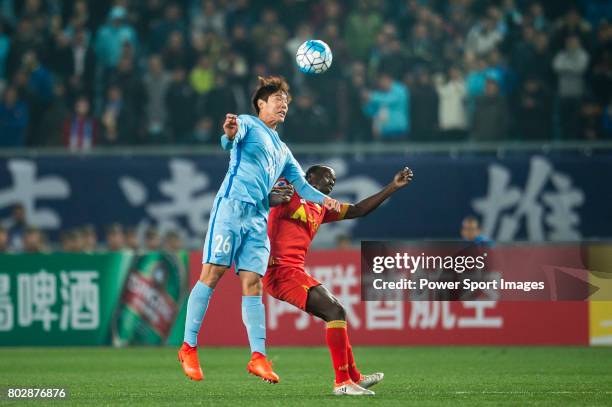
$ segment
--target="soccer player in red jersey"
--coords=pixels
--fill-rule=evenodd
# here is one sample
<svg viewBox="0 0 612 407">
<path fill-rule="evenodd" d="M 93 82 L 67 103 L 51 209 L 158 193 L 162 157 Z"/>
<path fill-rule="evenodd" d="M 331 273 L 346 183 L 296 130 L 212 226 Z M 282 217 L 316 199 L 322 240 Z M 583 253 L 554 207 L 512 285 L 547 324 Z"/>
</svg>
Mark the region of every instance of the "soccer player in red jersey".
<svg viewBox="0 0 612 407">
<path fill-rule="evenodd" d="M 271 244 L 269 265 L 263 280 L 265 290 L 275 298 L 289 303 L 325 321 L 326 325 L 326 341 L 330 352 L 335 374 L 334 395 L 374 395 L 368 388 L 381 381 L 384 376 L 382 372 L 369 375 L 362 375 L 357 368 L 347 333 L 346 313 L 339 301 L 318 281 L 305 271 L 304 264 L 306 253 L 321 224 L 365 216 L 375 209 L 394 193 L 409 184 L 413 176 L 412 170 L 406 167 L 395 175 L 393 181 L 377 193 L 355 204 L 342 203 L 340 213 L 329 211 L 321 205 L 302 199 L 285 180 L 280 180 L 270 195 L 271 210 L 268 222 L 268 233 Z M 334 170 L 327 166 L 317 165 L 307 169 L 306 180 L 315 188 L 327 195 L 332 192 L 336 179 Z"/>
</svg>

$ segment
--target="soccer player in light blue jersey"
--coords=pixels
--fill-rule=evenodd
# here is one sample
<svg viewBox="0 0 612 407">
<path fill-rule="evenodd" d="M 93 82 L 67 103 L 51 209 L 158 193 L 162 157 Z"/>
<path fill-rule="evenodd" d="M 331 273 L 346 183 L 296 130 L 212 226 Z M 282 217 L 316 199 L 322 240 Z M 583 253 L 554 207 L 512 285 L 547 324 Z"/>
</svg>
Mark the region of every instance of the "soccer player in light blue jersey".
<svg viewBox="0 0 612 407">
<path fill-rule="evenodd" d="M 247 367 L 248 372 L 272 383 L 278 383 L 279 379 L 266 357 L 265 342 L 266 334 L 264 306 L 262 302 L 262 278 L 267 270 L 270 247 L 267 232 L 267 220 L 269 212 L 268 196 L 278 178 L 282 177 L 288 180 L 304 199 L 321 204 L 331 210 L 340 211 L 339 202 L 323 194 L 308 183 L 301 168 L 286 145 L 280 139 L 276 130 L 277 125 L 284 122 L 291 98 L 286 81 L 280 77 L 259 78 L 259 85 L 252 100 L 257 116 L 227 114 L 221 144 L 224 149 L 231 150 L 228 171 L 218 192 L 212 209 L 203 252 L 201 277 L 190 293 L 187 308 L 184 342 L 179 351 L 178 356 L 185 374 L 193 380 L 203 380 L 203 375 L 197 355 L 197 336 L 214 288 L 225 272 L 234 264 L 242 285 L 242 318 L 246 328 L 252 355 Z"/>
</svg>

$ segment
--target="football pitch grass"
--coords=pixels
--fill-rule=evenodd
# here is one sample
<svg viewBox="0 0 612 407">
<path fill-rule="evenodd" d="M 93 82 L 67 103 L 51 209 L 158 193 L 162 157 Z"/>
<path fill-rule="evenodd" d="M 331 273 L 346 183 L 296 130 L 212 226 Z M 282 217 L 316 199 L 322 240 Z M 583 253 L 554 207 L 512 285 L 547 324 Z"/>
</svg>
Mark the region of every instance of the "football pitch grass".
<svg viewBox="0 0 612 407">
<path fill-rule="evenodd" d="M 536 405 L 563 406 L 573 405 L 612 406 L 612 348 L 538 347 L 355 347 L 358 364 L 364 373 L 382 371 L 386 380 L 371 389 L 378 393 L 372 398 L 339 397 L 331 395 L 332 379 L 331 363 L 326 348 L 270 348 L 268 354 L 281 378 L 279 385 L 268 384 L 246 373 L 246 364 L 249 354 L 247 348 L 204 348 L 199 352 L 206 378 L 201 382 L 190 381 L 183 375 L 176 357 L 176 348 L 0 348 L 0 387 L 36 387 L 64 387 L 70 392 L 68 401 L 14 401 L 0 400 L 0 405 L 36 405 L 52 403 L 56 405 L 141 405 L 146 406 L 221 405 L 242 406 L 341 405 L 454 406 L 507 405 L 517 406 Z"/>
</svg>

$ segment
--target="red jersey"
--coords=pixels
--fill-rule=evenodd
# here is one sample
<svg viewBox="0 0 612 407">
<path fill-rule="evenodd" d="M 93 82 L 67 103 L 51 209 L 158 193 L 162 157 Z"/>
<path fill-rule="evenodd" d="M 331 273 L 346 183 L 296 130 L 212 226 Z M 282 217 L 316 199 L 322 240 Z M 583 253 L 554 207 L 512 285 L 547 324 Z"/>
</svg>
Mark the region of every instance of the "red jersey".
<svg viewBox="0 0 612 407">
<path fill-rule="evenodd" d="M 306 253 L 321 224 L 342 220 L 346 214 L 350 204 L 342 203 L 340 212 L 329 211 L 321 205 L 303 199 L 295 192 L 289 202 L 271 208 L 268 221 L 268 234 L 270 241 L 270 265 L 290 265 L 304 267 Z"/>
</svg>

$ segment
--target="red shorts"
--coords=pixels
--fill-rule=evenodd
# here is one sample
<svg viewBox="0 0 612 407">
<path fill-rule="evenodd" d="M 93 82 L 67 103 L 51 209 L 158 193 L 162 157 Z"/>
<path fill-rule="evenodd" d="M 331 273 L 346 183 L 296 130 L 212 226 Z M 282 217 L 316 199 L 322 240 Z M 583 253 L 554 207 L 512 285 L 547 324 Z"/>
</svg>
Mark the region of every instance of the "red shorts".
<svg viewBox="0 0 612 407">
<path fill-rule="evenodd" d="M 275 298 L 289 303 L 305 311 L 309 288 L 317 286 L 322 284 L 310 275 L 302 268 L 297 266 L 283 265 L 269 266 L 263 279 L 264 289 L 266 292 Z"/>
</svg>

